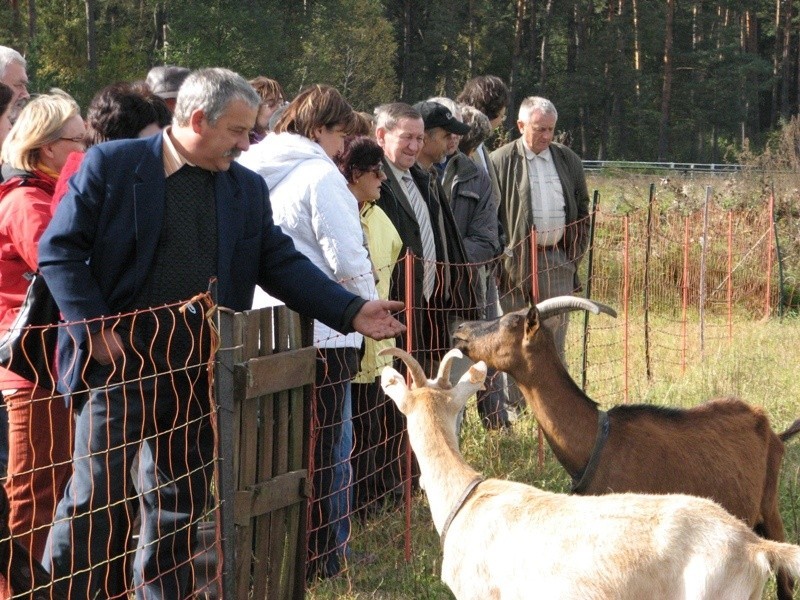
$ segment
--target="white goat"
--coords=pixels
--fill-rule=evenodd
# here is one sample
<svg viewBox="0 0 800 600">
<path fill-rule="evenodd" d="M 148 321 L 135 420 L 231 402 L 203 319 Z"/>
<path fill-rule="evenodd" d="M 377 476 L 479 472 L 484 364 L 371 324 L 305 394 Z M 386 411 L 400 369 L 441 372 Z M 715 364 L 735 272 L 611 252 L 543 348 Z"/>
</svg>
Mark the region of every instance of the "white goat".
<svg viewBox="0 0 800 600">
<path fill-rule="evenodd" d="M 470 396 L 482 386 L 486 373 L 486 363 L 476 363 L 454 387 L 449 385 L 449 361 L 461 353 L 455 349 L 446 355 L 436 381 L 428 381 L 417 361 L 399 348 L 383 352 L 403 359 L 414 381 L 410 390 L 397 370 L 387 366 L 382 373 L 382 386 L 407 418 L 409 438 L 418 460 L 434 523 L 443 547 L 442 578 L 459 600 L 520 599 L 593 600 L 690 599 L 759 600 L 772 568 L 784 568 L 794 576 L 800 575 L 800 547 L 761 538 L 717 504 L 709 500 L 683 495 L 614 494 L 592 497 L 555 494 L 516 482 L 483 478 L 465 462 L 459 452 L 455 430 L 456 417 Z"/>
</svg>

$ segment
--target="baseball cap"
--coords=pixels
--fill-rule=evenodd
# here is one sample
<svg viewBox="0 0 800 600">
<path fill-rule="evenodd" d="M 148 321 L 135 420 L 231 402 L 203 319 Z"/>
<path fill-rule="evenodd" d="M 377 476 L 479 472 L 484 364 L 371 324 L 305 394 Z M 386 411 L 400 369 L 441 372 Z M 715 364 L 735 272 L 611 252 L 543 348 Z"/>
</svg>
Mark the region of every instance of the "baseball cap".
<svg viewBox="0 0 800 600">
<path fill-rule="evenodd" d="M 190 73 L 190 69 L 184 67 L 166 65 L 153 67 L 147 74 L 146 83 L 152 92 L 163 99 L 167 99 L 176 98 L 180 87 L 183 82 Z"/>
<path fill-rule="evenodd" d="M 470 132 L 470 126 L 461 122 L 456 119 L 448 108 L 436 102 L 426 101 L 415 103 L 413 106 L 422 116 L 426 130 L 439 127 L 450 133 L 461 135 L 465 135 Z"/>
</svg>

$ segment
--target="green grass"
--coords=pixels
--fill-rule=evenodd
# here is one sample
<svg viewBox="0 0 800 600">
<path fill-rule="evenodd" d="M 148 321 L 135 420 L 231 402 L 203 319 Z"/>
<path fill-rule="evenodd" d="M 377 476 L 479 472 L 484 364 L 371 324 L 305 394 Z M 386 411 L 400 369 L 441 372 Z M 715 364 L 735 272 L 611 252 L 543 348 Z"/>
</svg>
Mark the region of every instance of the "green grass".
<svg viewBox="0 0 800 600">
<path fill-rule="evenodd" d="M 754 405 L 763 407 L 770 417 L 775 431 L 782 431 L 800 416 L 800 380 L 797 376 L 797 367 L 800 363 L 800 318 L 752 322 L 737 320 L 732 344 L 726 339 L 727 331 L 723 322 L 711 320 L 707 329 L 704 353 L 700 353 L 696 324 L 689 327 L 686 364 L 681 366 L 679 344 L 676 340 L 682 326 L 671 317 L 653 318 L 650 323 L 661 332 L 660 344 L 654 344 L 654 376 L 651 382 L 645 377 L 641 336 L 633 325 L 629 353 L 629 401 L 682 407 L 691 406 L 711 397 L 721 395 L 737 395 Z M 380 515 L 361 525 L 354 521 L 352 543 L 353 549 L 376 554 L 377 561 L 368 565 L 351 565 L 346 573 L 335 580 L 322 582 L 306 594 L 311 600 L 344 599 L 444 599 L 453 597 L 439 579 L 441 554 L 424 495 L 414 496 L 411 514 L 412 532 L 410 560 L 406 561 L 403 536 L 405 517 L 402 511 Z M 569 488 L 568 477 L 546 448 L 544 466 L 538 466 L 536 425 L 529 416 L 516 421 L 511 433 L 483 431 L 471 404 L 462 433 L 461 448 L 467 461 L 488 476 L 506 478 L 531 484 L 543 489 L 562 492 Z M 597 318 L 591 334 L 589 393 L 607 408 L 622 400 L 622 328 L 620 322 Z M 788 540 L 800 544 L 800 438 L 788 443 L 781 476 L 780 503 Z M 583 320 L 575 318 L 571 330 L 571 368 L 574 374 L 578 362 L 577 325 Z M 774 588 L 771 582 L 764 598 L 774 598 Z"/>
</svg>

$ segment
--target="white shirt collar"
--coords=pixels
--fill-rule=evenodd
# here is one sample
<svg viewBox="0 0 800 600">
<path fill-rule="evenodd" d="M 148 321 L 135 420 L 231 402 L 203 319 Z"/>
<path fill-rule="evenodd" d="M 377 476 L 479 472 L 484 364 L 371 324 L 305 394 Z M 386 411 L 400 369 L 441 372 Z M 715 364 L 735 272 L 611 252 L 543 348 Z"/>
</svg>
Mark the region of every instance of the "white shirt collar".
<svg viewBox="0 0 800 600">
<path fill-rule="evenodd" d="M 552 157 L 551 152 L 549 146 L 541 152 L 537 154 L 527 147 L 527 145 L 523 143 L 526 158 L 530 161 L 537 157 L 546 161 L 550 161 Z"/>
</svg>

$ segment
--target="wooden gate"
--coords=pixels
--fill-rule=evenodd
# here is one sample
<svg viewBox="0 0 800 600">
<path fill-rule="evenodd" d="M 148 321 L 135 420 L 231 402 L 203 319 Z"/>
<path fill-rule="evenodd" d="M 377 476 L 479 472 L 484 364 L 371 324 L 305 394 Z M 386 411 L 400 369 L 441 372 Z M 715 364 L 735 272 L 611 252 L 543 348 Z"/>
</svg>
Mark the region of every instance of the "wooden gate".
<svg viewBox="0 0 800 600">
<path fill-rule="evenodd" d="M 308 444 L 311 394 L 315 371 L 316 350 L 311 345 L 312 322 L 282 306 L 237 313 L 222 310 L 219 315 L 220 343 L 216 368 L 216 387 L 218 408 L 219 455 L 217 483 L 222 504 L 220 517 L 223 599 L 242 599 L 294 600 L 304 598 L 305 576 L 307 500 L 310 490 Z"/>
</svg>

